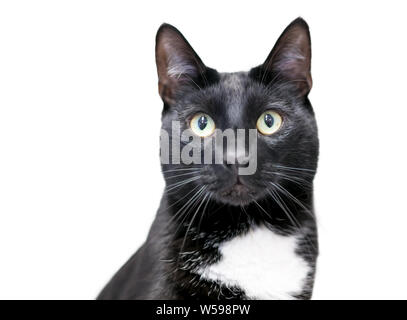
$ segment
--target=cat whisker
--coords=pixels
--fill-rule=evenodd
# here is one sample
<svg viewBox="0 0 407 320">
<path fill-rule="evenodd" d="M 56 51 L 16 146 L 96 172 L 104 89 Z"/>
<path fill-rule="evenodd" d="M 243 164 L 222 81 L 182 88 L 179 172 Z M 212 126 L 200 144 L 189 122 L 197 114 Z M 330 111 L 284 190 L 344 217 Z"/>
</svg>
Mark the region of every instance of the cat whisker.
<svg viewBox="0 0 407 320">
<path fill-rule="evenodd" d="M 172 207 L 176 204 L 178 203 L 184 199 L 190 194 L 194 191 L 200 186 L 198 185 L 181 198 L 176 201 L 169 206 L 168 205 L 167 210 Z"/>
<path fill-rule="evenodd" d="M 201 178 L 201 176 L 196 176 L 173 184 L 171 184 L 167 186 L 166 187 L 167 192 L 169 192 L 180 187 L 190 183 L 197 180 Z"/>
<path fill-rule="evenodd" d="M 315 251 L 316 249 L 313 243 L 309 237 L 303 232 L 303 229 L 301 225 L 282 198 L 277 191 L 275 191 L 271 189 L 267 189 L 268 192 L 274 200 L 280 207 L 286 215 L 293 225 L 297 229 L 300 234 L 302 234 L 307 241 L 313 248 Z M 310 255 L 312 255 L 312 253 L 308 250 Z"/>
<path fill-rule="evenodd" d="M 277 168 L 280 168 L 290 170 L 297 171 L 301 171 L 316 172 L 316 170 L 312 169 L 297 167 L 293 167 L 278 165 L 274 164 L 273 166 Z"/>
<path fill-rule="evenodd" d="M 309 189 L 312 187 L 312 183 L 308 181 L 303 178 L 296 176 L 291 175 L 286 173 L 279 172 L 265 171 L 268 173 L 279 176 L 282 178 L 280 179 L 286 180 L 292 182 L 305 189 Z"/>
<path fill-rule="evenodd" d="M 261 209 L 261 213 L 262 211 L 266 216 L 266 217 L 271 219 L 273 217 L 268 213 L 270 212 L 268 212 L 254 199 L 251 200 Z M 244 213 L 245 211 L 247 215 L 247 212 L 244 208 Z M 295 225 L 292 226 L 295 228 Z"/>
<path fill-rule="evenodd" d="M 270 189 L 267 189 L 267 191 L 271 196 L 273 199 L 280 207 L 289 219 L 294 226 L 297 226 L 298 230 L 302 229 L 300 224 L 286 204 L 278 193 Z"/>
<path fill-rule="evenodd" d="M 311 178 L 313 178 L 315 174 L 316 173 L 314 173 L 307 171 L 297 170 L 282 168 L 274 168 L 276 169 L 268 173 L 275 173 L 277 172 L 296 177 Z"/>
<path fill-rule="evenodd" d="M 194 171 L 186 173 L 178 174 L 180 175 L 167 176 L 166 179 L 179 178 L 177 177 L 192 175 L 199 174 L 200 172 L 200 170 L 196 170 L 198 171 Z"/>
<path fill-rule="evenodd" d="M 208 195 L 209 194 L 205 194 L 205 195 L 198 206 L 191 220 L 187 229 L 181 246 L 180 253 L 183 252 L 183 251 L 188 234 L 193 223 L 196 217 L 199 212 L 199 208 L 200 209 L 202 205 L 205 201 Z"/>
<path fill-rule="evenodd" d="M 186 171 L 199 170 L 202 168 L 198 167 L 193 167 L 191 168 L 183 168 L 173 169 L 167 170 L 163 170 L 162 173 L 175 172 Z"/>
<path fill-rule="evenodd" d="M 279 184 L 275 183 L 274 183 L 270 181 L 269 183 L 280 191 L 295 203 L 298 205 L 308 213 L 314 218 L 312 213 L 310 209 L 304 205 L 301 201 L 294 196 L 287 190 Z"/>
<path fill-rule="evenodd" d="M 202 212 L 198 226 L 198 230 L 197 234 L 201 233 L 200 232 L 200 230 L 203 219 L 204 216 L 207 208 L 212 196 L 211 193 L 208 192 L 207 195 L 208 195 L 207 200 Z"/>
<path fill-rule="evenodd" d="M 293 175 L 287 173 L 279 172 L 269 172 L 283 177 L 286 177 L 292 179 L 291 181 L 300 181 L 304 183 L 309 185 L 312 183 L 308 181 L 301 177 Z"/>
<path fill-rule="evenodd" d="M 172 215 L 166 224 L 167 226 L 171 224 L 172 222 L 178 218 L 178 216 L 182 216 L 184 208 L 186 211 L 191 202 L 194 201 L 195 198 L 202 188 L 201 186 L 201 189 L 194 193 L 192 197 L 179 209 Z M 167 210 L 167 211 L 176 204 L 183 200 L 184 199 L 198 188 L 200 187 L 198 186 L 197 186 L 194 188 L 184 196 L 180 199 L 175 202 L 165 209 Z"/>
<path fill-rule="evenodd" d="M 206 186 L 202 186 L 180 209 L 171 217 L 168 223 L 170 223 L 175 220 L 179 217 L 185 214 L 183 213 L 188 210 L 193 203 L 200 194 L 205 187 Z M 178 227 L 175 233 L 176 234 L 178 230 L 179 227 Z M 180 225 L 182 224 L 181 222 Z"/>
<path fill-rule="evenodd" d="M 251 218 L 250 217 L 246 210 L 245 206 L 241 206 L 241 210 L 246 214 L 247 218 Z"/>
<path fill-rule="evenodd" d="M 198 202 L 199 202 L 207 187 L 203 185 L 199 190 L 188 202 L 191 204 L 182 212 L 181 216 L 183 216 L 182 220 L 179 224 L 174 234 L 176 236 L 181 226 L 183 226 L 185 221 L 189 215 L 191 211 L 195 208 Z M 204 201 L 201 201 L 197 210 L 192 219 L 189 223 L 187 230 L 183 239 L 183 242 L 180 250 L 178 255 L 177 264 L 179 264 L 179 259 L 182 254 L 182 251 L 185 244 L 186 238 L 195 217 L 199 211 L 199 209 Z"/>
</svg>

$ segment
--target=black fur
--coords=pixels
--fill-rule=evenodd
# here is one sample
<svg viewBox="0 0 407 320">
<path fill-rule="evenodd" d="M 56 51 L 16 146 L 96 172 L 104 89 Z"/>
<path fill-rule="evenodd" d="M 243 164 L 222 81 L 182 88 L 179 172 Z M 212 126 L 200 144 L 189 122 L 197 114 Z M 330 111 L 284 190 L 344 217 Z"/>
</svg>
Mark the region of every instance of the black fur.
<svg viewBox="0 0 407 320">
<path fill-rule="evenodd" d="M 258 165 L 255 175 L 237 176 L 237 165 L 163 165 L 163 171 L 167 186 L 155 220 L 145 243 L 137 252 L 118 272 L 99 295 L 98 299 L 248 299 L 243 289 L 236 287 L 226 287 L 219 283 L 202 280 L 193 271 L 198 267 L 213 263 L 220 259 L 219 244 L 249 230 L 252 226 L 261 224 L 282 235 L 299 234 L 302 238 L 299 252 L 313 268 L 301 292 L 296 293 L 296 298 L 307 299 L 311 297 L 318 251 L 317 232 L 313 207 L 313 180 L 317 166 L 318 152 L 317 128 L 313 111 L 307 95 L 311 88 L 310 65 L 302 65 L 306 59 L 310 59 L 310 43 L 307 23 L 299 18 L 288 27 L 280 38 L 264 64 L 247 72 L 225 74 L 206 67 L 179 32 L 170 25 L 162 25 L 157 34 L 157 65 L 159 69 L 160 93 L 164 101 L 162 127 L 171 133 L 171 121 L 180 120 L 183 129 L 187 129 L 192 116 L 198 112 L 205 112 L 214 119 L 218 129 L 237 128 L 255 129 L 258 117 L 266 110 L 273 109 L 283 116 L 283 127 L 271 136 L 258 135 Z M 166 78 L 168 58 L 172 53 L 173 64 L 180 61 L 190 64 L 188 70 L 192 73 L 180 75 L 179 79 Z M 172 171 L 190 167 L 198 168 L 201 178 L 173 189 L 167 187 L 184 180 L 194 175 L 180 175 L 181 171 Z M 287 207 L 283 207 L 267 190 L 273 189 L 271 182 L 279 185 L 284 189 L 275 189 Z M 184 214 L 174 217 L 193 196 L 197 198 Z M 307 58 L 303 61 L 294 60 L 299 52 Z M 203 185 L 207 188 L 199 195 L 195 196 Z M 244 190 L 236 188 L 236 183 L 245 185 Z M 172 40 L 161 47 L 160 41 Z M 303 168 L 306 170 L 286 169 L 279 166 L 290 168 Z M 288 210 L 293 217 L 287 215 Z"/>
</svg>

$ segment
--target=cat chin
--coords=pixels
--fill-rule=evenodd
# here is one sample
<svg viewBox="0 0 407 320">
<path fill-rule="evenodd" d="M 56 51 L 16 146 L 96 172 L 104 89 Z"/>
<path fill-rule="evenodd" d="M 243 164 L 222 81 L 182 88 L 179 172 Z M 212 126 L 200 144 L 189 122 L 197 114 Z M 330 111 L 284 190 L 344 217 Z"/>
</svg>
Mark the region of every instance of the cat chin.
<svg viewBox="0 0 407 320">
<path fill-rule="evenodd" d="M 210 192 L 212 197 L 216 202 L 227 205 L 239 207 L 246 206 L 258 200 L 262 197 L 262 193 L 257 191 L 256 188 L 253 187 L 241 182 L 238 178 L 237 182 L 223 187 L 211 188 Z"/>
<path fill-rule="evenodd" d="M 258 200 L 258 195 L 257 195 L 250 191 L 245 191 L 235 190 L 234 188 L 231 190 L 224 191 L 222 192 L 218 192 L 214 197 L 217 202 L 231 206 L 242 207 L 242 206 L 246 206 Z"/>
<path fill-rule="evenodd" d="M 252 203 L 254 199 L 250 198 L 246 199 L 244 198 L 226 197 L 220 197 L 216 199 L 221 203 L 223 204 L 235 207 L 245 207 Z"/>
</svg>

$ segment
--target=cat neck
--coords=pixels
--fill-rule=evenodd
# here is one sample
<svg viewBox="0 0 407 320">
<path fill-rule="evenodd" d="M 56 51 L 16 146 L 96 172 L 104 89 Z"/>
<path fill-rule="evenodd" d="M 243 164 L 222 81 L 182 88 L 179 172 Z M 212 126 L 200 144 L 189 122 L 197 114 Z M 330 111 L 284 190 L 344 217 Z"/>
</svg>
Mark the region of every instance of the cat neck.
<svg viewBox="0 0 407 320">
<path fill-rule="evenodd" d="M 293 194 L 296 200 L 280 198 L 278 202 L 270 196 L 258 201 L 254 201 L 246 206 L 235 206 L 229 205 L 212 200 L 202 201 L 188 206 L 188 200 L 184 199 L 180 201 L 165 195 L 166 210 L 165 211 L 169 223 L 169 230 L 171 230 L 173 246 L 180 252 L 191 247 L 195 250 L 208 247 L 208 243 L 213 244 L 220 243 L 248 231 L 256 226 L 264 225 L 276 232 L 280 234 L 291 234 L 307 225 L 315 219 L 312 209 L 312 192 L 308 194 Z"/>
<path fill-rule="evenodd" d="M 165 200 L 167 209 L 161 212 L 166 214 L 167 226 L 165 232 L 169 236 L 164 259 L 168 268 L 169 280 L 177 289 L 179 293 L 187 298 L 190 293 L 198 290 L 203 290 L 203 296 L 208 296 L 206 290 L 214 290 L 215 295 L 221 294 L 229 298 L 238 298 L 243 295 L 242 291 L 229 285 L 224 286 L 220 284 L 214 287 L 211 281 L 211 265 L 216 269 L 218 262 L 229 258 L 235 261 L 240 260 L 232 254 L 225 258 L 221 255 L 228 255 L 230 250 L 222 251 L 223 246 L 232 246 L 248 239 L 250 244 L 261 247 L 254 248 L 258 251 L 263 248 L 296 240 L 301 245 L 298 250 L 307 254 L 303 257 L 313 266 L 313 260 L 317 253 L 316 232 L 315 222 L 311 212 L 306 212 L 299 206 L 292 205 L 283 210 L 270 197 L 243 207 L 224 205 L 211 200 L 207 205 L 191 209 L 189 213 L 179 214 L 179 209 L 183 204 L 179 203 L 175 204 Z M 277 239 L 277 243 L 265 244 L 252 239 L 251 235 L 260 235 L 261 239 L 265 238 L 272 242 Z M 208 276 L 208 284 L 202 279 L 204 275 Z M 286 214 L 289 208 L 291 216 L 289 219 Z"/>
</svg>

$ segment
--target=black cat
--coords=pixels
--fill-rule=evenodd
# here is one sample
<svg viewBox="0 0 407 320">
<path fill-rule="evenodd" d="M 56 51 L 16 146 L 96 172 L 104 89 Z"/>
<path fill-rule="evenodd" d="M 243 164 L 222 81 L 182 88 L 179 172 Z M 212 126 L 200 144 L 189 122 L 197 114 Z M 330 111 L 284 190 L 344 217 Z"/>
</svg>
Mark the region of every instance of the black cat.
<svg viewBox="0 0 407 320">
<path fill-rule="evenodd" d="M 99 299 L 311 299 L 318 251 L 317 231 L 313 205 L 313 179 L 316 171 L 319 146 L 315 118 L 308 96 L 312 83 L 310 71 L 311 51 L 309 30 L 305 21 L 299 17 L 288 26 L 263 64 L 247 72 L 221 73 L 206 67 L 180 32 L 171 25 L 164 24 L 159 28 L 156 39 L 156 58 L 159 81 L 159 92 L 163 100 L 162 127 L 168 134 L 170 143 L 181 138 L 172 132 L 173 122 L 178 122 L 181 131 L 189 129 L 203 141 L 211 141 L 215 127 L 221 130 L 256 129 L 257 159 L 252 159 L 247 145 L 248 161 L 240 161 L 238 153 L 234 153 L 236 164 L 226 161 L 230 154 L 222 151 L 222 163 L 207 164 L 163 163 L 162 168 L 166 183 L 166 188 L 155 220 L 145 243 L 113 278 L 99 295 Z M 239 169 L 249 166 L 251 160 L 256 161 L 255 173 L 240 174 Z M 210 157 L 220 157 L 215 147 Z M 187 141 L 181 139 L 181 146 L 187 145 Z M 170 157 L 175 153 L 171 148 Z"/>
</svg>

